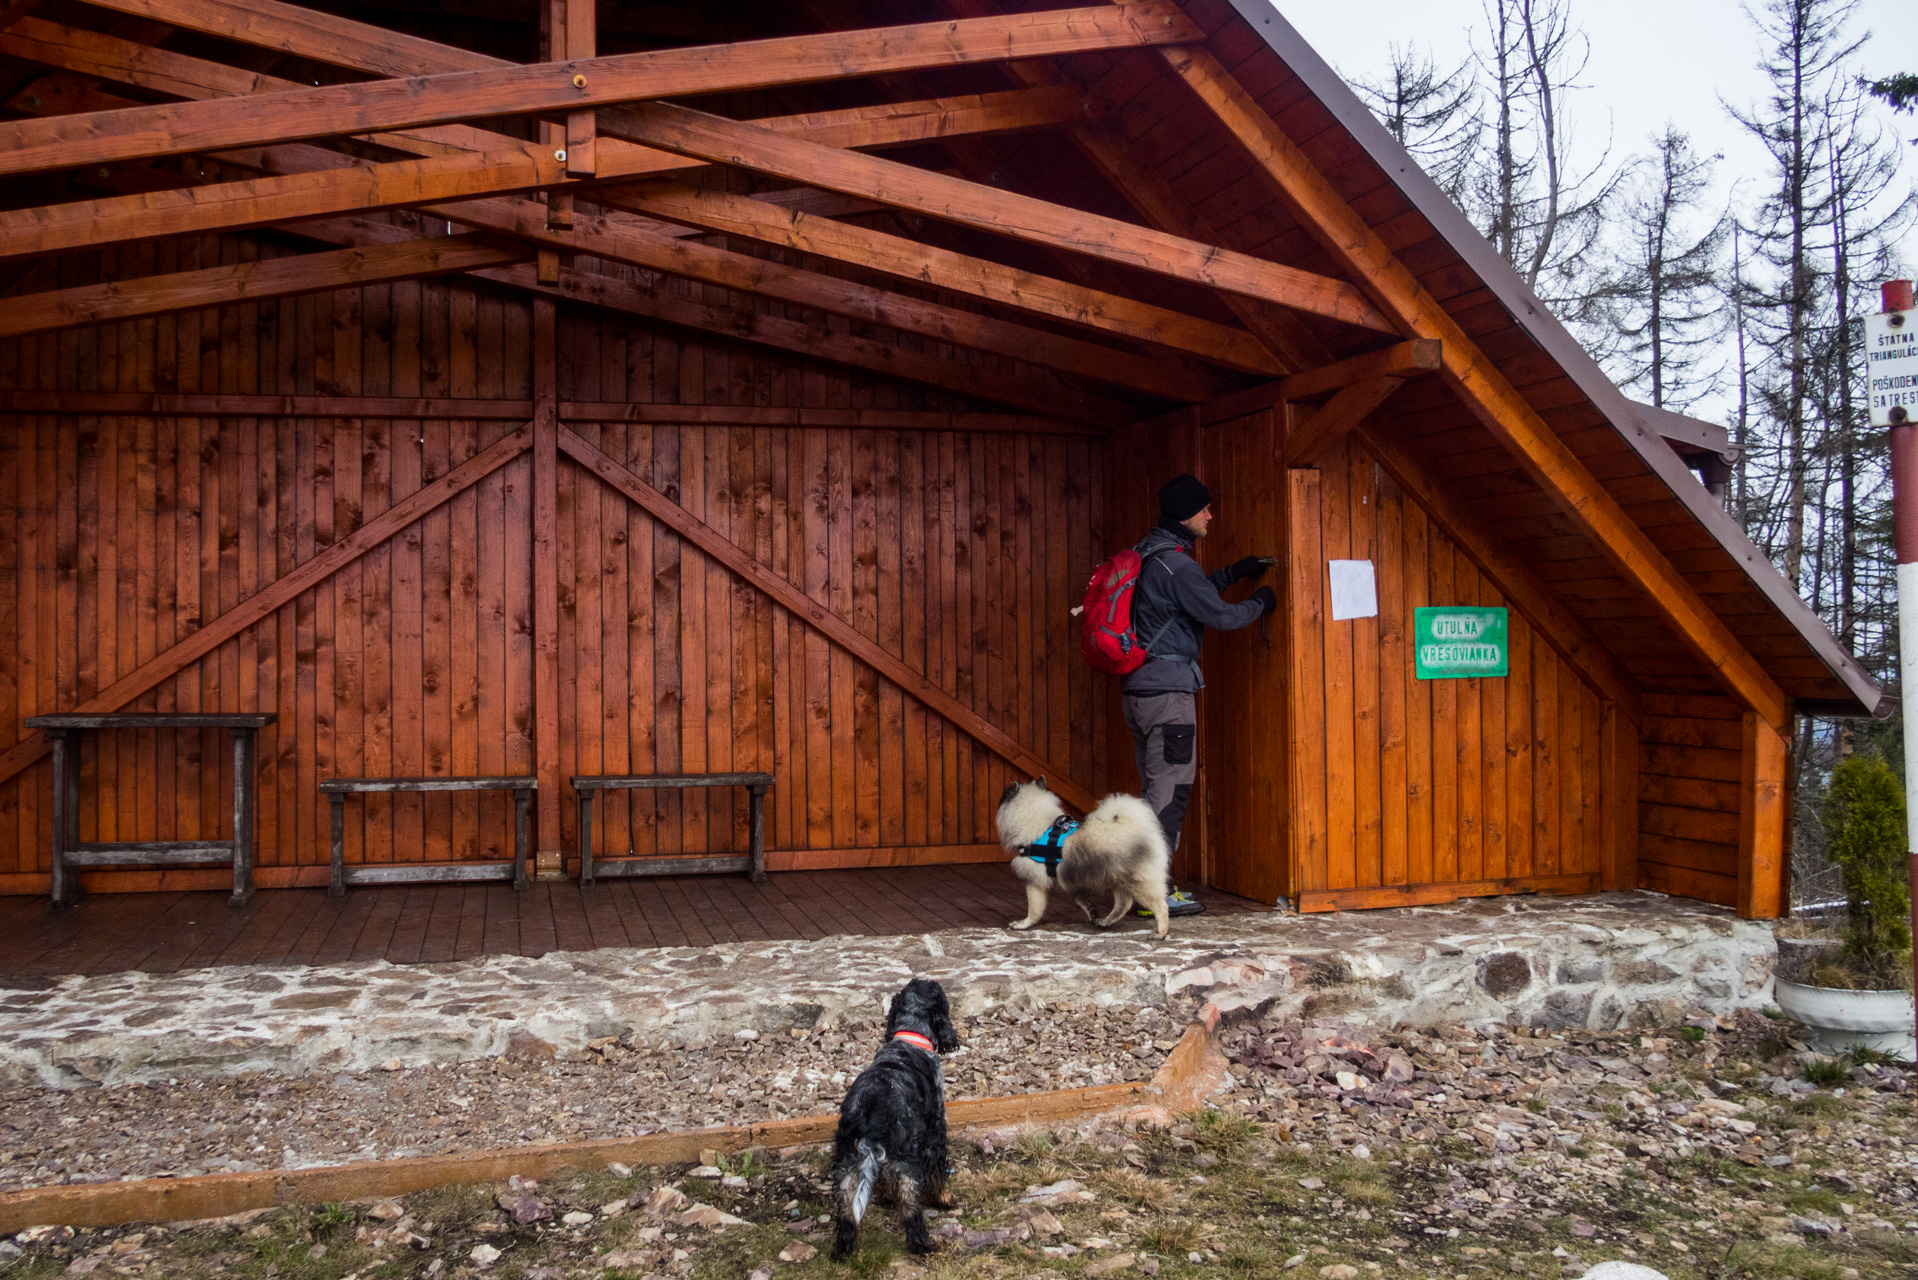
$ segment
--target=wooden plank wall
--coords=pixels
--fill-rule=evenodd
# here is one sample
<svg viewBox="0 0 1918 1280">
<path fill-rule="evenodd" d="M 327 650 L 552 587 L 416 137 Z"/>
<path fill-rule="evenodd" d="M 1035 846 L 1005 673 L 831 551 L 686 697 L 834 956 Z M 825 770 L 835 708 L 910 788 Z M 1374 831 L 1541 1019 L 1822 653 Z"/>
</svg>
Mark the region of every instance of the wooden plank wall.
<svg viewBox="0 0 1918 1280">
<path fill-rule="evenodd" d="M 1253 627 L 1208 638 L 1204 666 L 1209 694 L 1203 750 L 1210 784 L 1205 817 L 1211 884 L 1265 903 L 1293 895 L 1289 816 L 1288 681 L 1285 620 L 1280 615 Z M 1206 428 L 1202 436 L 1205 471 L 1216 487 L 1213 521 L 1201 554 L 1208 568 L 1232 563 L 1247 555 L 1269 555 L 1280 560 L 1262 581 L 1283 595 L 1287 521 L 1284 490 L 1276 464 L 1281 436 L 1279 412 L 1266 411 Z M 1240 583 L 1224 592 L 1229 600 L 1245 599 L 1259 583 Z"/>
<path fill-rule="evenodd" d="M 1069 614 L 1104 538 L 1103 444 L 1078 436 L 602 423 L 573 428 L 1087 788 L 1101 786 L 1106 709 L 1077 649 Z M 990 813 L 1010 770 L 564 459 L 560 471 L 563 774 L 768 769 L 778 778 L 767 826 L 774 868 L 997 857 Z M 517 426 L 506 422 L 0 417 L 0 746 L 19 740 L 25 715 L 72 707 Z M 276 710 L 281 722 L 261 736 L 261 884 L 322 883 L 329 823 L 315 787 L 321 776 L 532 772 L 531 460 L 524 455 L 126 709 Z M 530 309 L 486 288 L 420 281 L 0 343 L 0 398 L 6 389 L 529 397 Z M 879 409 L 968 408 L 950 398 L 590 312 L 561 310 L 559 395 L 568 400 Z M 95 734 L 84 777 L 83 840 L 191 838 L 224 831 L 227 755 L 217 735 Z M 349 862 L 440 861 L 510 857 L 509 807 L 503 795 L 371 797 L 346 808 Z M 602 800 L 598 853 L 611 856 L 743 848 L 744 796 Z M 0 784 L 0 892 L 44 889 L 50 767 L 43 761 Z M 178 260 L 122 267 L 132 275 L 256 252 L 238 240 L 159 248 Z M 183 886 L 218 872 L 101 872 L 102 888 Z M 577 845 L 571 789 L 559 801 L 566 849 Z"/>
<path fill-rule="evenodd" d="M 1744 740 L 1742 708 L 1724 694 L 1646 694 L 1639 777 L 1640 819 L 1639 829 L 1640 881 L 1646 888 L 1727 905 L 1737 905 Z"/>
<path fill-rule="evenodd" d="M 1510 618 L 1511 674 L 1505 679 L 1427 681 L 1413 678 L 1412 609 L 1435 604 L 1505 606 L 1505 600 L 1456 546 L 1350 441 L 1326 450 L 1317 468 L 1290 472 L 1292 572 L 1289 578 L 1292 657 L 1293 845 L 1301 906 L 1307 910 L 1449 899 L 1461 895 L 1541 889 L 1562 892 L 1595 890 L 1605 866 L 1603 713 L 1600 700 L 1515 611 Z M 1326 602 L 1328 559 L 1371 559 L 1378 577 L 1378 618 L 1331 621 Z"/>
</svg>

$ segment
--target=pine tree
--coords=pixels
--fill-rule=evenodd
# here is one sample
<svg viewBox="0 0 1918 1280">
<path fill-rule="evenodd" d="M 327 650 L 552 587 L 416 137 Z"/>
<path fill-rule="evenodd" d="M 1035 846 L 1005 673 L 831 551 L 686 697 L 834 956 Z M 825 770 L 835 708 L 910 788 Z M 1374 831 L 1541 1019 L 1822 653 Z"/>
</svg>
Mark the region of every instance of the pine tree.
<svg viewBox="0 0 1918 1280">
<path fill-rule="evenodd" d="M 1725 215 L 1705 211 L 1716 157 L 1699 157 L 1686 134 L 1670 125 L 1653 139 L 1653 154 L 1638 164 L 1622 204 L 1623 239 L 1615 311 L 1622 344 L 1616 363 L 1624 385 L 1637 389 L 1655 405 L 1682 411 L 1716 389 L 1720 373 L 1716 358 L 1725 329 L 1721 264 L 1731 223 Z"/>
<path fill-rule="evenodd" d="M 1483 124 L 1478 114 L 1479 89 L 1470 59 L 1447 71 L 1442 71 L 1430 53 L 1394 43 L 1389 48 L 1390 65 L 1386 74 L 1375 80 L 1358 77 L 1351 81 L 1360 96 L 1447 196 L 1458 202 L 1467 190 L 1478 155 Z"/>
<path fill-rule="evenodd" d="M 1772 86 L 1763 101 L 1748 112 L 1733 111 L 1734 117 L 1764 145 L 1776 170 L 1758 217 L 1757 256 L 1774 269 L 1770 284 L 1747 284 L 1770 357 L 1760 396 L 1777 430 L 1774 484 L 1766 528 L 1794 590 L 1803 589 L 1810 433 L 1814 427 L 1810 376 L 1815 332 L 1829 279 L 1815 253 L 1815 229 L 1830 219 L 1832 198 L 1822 157 L 1829 135 L 1820 107 L 1842 67 L 1855 56 L 1862 42 L 1845 34 L 1856 0 L 1766 0 L 1752 15 L 1768 48 L 1760 67 Z"/>
</svg>

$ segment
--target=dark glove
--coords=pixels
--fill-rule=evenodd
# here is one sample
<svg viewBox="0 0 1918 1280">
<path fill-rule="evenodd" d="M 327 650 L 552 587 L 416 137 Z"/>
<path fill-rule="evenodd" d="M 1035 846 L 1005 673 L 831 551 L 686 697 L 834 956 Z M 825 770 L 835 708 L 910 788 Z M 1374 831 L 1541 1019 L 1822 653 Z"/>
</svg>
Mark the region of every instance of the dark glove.
<svg viewBox="0 0 1918 1280">
<path fill-rule="evenodd" d="M 1259 602 L 1262 607 L 1261 617 L 1276 611 L 1278 600 L 1273 588 L 1269 586 L 1261 586 L 1248 598 Z"/>
<path fill-rule="evenodd" d="M 1231 565 L 1228 571 L 1231 581 L 1261 578 L 1273 562 L 1272 558 L 1256 556 L 1247 556 Z"/>
</svg>

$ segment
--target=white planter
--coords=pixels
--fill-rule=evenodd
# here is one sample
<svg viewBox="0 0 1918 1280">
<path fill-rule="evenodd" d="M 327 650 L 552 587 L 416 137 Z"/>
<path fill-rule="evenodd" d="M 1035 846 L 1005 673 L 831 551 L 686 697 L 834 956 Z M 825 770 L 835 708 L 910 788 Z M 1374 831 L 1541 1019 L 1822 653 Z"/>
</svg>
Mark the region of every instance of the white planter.
<svg viewBox="0 0 1918 1280">
<path fill-rule="evenodd" d="M 1787 1016 L 1811 1030 L 1810 1041 L 1821 1050 L 1835 1054 L 1860 1046 L 1882 1051 L 1908 1063 L 1918 1057 L 1918 1038 L 1915 1034 L 1913 993 L 1901 990 L 1854 990 L 1813 986 L 1780 979 L 1775 984 L 1777 1005 Z"/>
</svg>

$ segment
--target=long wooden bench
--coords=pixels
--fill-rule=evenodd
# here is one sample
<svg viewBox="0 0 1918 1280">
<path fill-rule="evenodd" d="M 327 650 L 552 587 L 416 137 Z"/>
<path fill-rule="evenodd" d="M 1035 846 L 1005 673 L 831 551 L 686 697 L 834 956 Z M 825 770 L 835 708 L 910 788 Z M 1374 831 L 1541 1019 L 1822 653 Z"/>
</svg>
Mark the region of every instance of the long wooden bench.
<svg viewBox="0 0 1918 1280">
<path fill-rule="evenodd" d="M 716 774 L 613 776 L 575 776 L 570 780 L 580 800 L 581 886 L 591 886 L 597 877 L 673 875 L 690 873 L 745 871 L 752 882 L 764 882 L 764 806 L 766 793 L 774 783 L 772 774 L 747 772 Z M 747 787 L 751 792 L 750 853 L 743 856 L 648 857 L 601 861 L 596 869 L 592 851 L 593 802 L 600 793 L 610 790 L 700 788 L 712 787 Z"/>
<path fill-rule="evenodd" d="M 229 906 L 243 907 L 253 895 L 256 733 L 278 719 L 274 713 L 121 713 L 93 714 L 63 713 L 26 717 L 25 727 L 46 731 L 52 743 L 52 848 L 50 909 L 57 911 L 76 904 L 81 896 L 78 867 L 124 865 L 163 866 L 226 862 L 232 866 L 233 886 Z M 233 838 L 226 840 L 90 842 L 79 841 L 80 748 L 84 733 L 97 730 L 226 728 L 234 745 Z"/>
<path fill-rule="evenodd" d="M 528 809 L 532 794 L 537 788 L 537 778 L 529 776 L 482 777 L 337 778 L 321 780 L 320 788 L 331 804 L 331 867 L 330 896 L 343 896 L 348 883 L 358 885 L 511 879 L 515 890 L 527 890 Z M 348 868 L 344 866 L 344 805 L 347 795 L 377 793 L 465 792 L 497 789 L 513 791 L 515 811 L 515 855 L 511 862 L 471 862 L 427 865 L 402 863 Z"/>
</svg>

